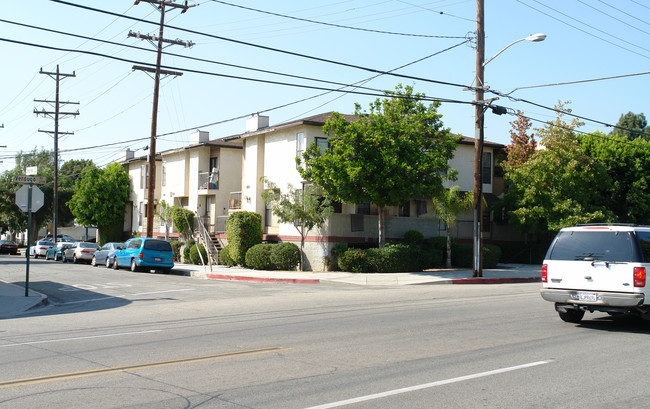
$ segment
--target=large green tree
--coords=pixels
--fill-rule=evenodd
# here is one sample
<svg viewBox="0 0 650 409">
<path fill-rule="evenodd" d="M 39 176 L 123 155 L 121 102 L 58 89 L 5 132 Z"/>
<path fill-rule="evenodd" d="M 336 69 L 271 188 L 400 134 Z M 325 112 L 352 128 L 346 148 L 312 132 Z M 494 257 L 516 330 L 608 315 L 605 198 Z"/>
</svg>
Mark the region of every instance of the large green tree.
<svg viewBox="0 0 650 409">
<path fill-rule="evenodd" d="M 645 139 L 650 139 L 650 128 L 647 123 L 644 113 L 636 114 L 629 112 L 621 115 L 615 129 L 610 133 L 613 135 L 623 136 L 631 140 L 633 140 L 641 136 Z"/>
<path fill-rule="evenodd" d="M 379 239 L 380 248 L 385 244 L 384 223 L 384 208 L 388 206 L 399 206 L 414 196 L 430 196 L 443 188 L 442 181 L 449 176 L 448 160 L 452 158 L 458 139 L 442 126 L 441 114 L 436 111 L 440 104 L 436 102 L 426 105 L 423 100 L 426 95 L 414 92 L 412 87 L 398 85 L 394 91 L 386 91 L 386 97 L 370 103 L 370 112 L 363 111 L 358 103 L 354 112 L 359 118 L 350 122 L 342 114 L 334 113 L 326 122 L 322 130 L 327 134 L 331 149 L 322 150 L 315 144 L 311 144 L 302 157 L 297 159 L 301 176 L 319 186 L 334 200 L 351 203 L 372 202 L 378 207 Z"/>
<path fill-rule="evenodd" d="M 565 122 L 563 111 L 570 112 L 562 103 L 557 106 L 558 118 L 536 131 L 544 148 L 537 150 L 530 159 L 519 167 L 507 169 L 506 175 L 514 187 L 508 193 L 515 207 L 511 214 L 516 222 L 523 226 L 525 231 L 532 233 L 544 233 L 556 231 L 563 227 L 571 226 L 578 223 L 605 222 L 613 220 L 615 216 L 607 208 L 603 198 L 610 187 L 610 179 L 603 164 L 588 156 L 581 145 L 574 130 L 583 124 L 574 118 L 570 123 Z"/>
<path fill-rule="evenodd" d="M 292 185 L 288 185 L 287 189 L 283 194 L 275 184 L 267 179 L 264 179 L 266 188 L 262 194 L 262 197 L 266 204 L 271 206 L 272 213 L 276 215 L 281 223 L 289 223 L 293 225 L 301 236 L 301 243 L 300 248 L 301 252 L 300 265 L 300 270 L 304 271 L 304 244 L 305 238 L 309 231 L 324 224 L 328 217 L 334 212 L 328 198 L 322 196 L 322 189 L 313 185 L 308 185 L 301 189 L 296 189 Z"/>
<path fill-rule="evenodd" d="M 580 136 L 580 144 L 586 154 L 604 166 L 608 175 L 612 182 L 608 190 L 603 197 L 607 207 L 615 216 L 618 222 L 645 224 L 650 224 L 650 141 L 643 138 L 636 138 L 630 141 L 627 135 L 606 135 L 596 132 L 591 134 Z"/>
<path fill-rule="evenodd" d="M 88 226 L 98 226 L 100 235 L 100 241 L 104 242 L 107 237 L 101 237 L 108 232 L 115 232 L 118 226 L 121 229 L 124 220 L 125 206 L 129 198 L 130 188 L 130 181 L 128 175 L 122 166 L 116 163 L 111 163 L 105 168 L 86 169 L 81 178 L 76 184 L 76 190 L 68 204 L 72 213 L 80 224 Z"/>
<path fill-rule="evenodd" d="M 85 171 L 95 168 L 95 164 L 92 160 L 82 159 L 78 160 L 74 159 L 65 162 L 60 168 L 58 174 L 58 216 L 57 225 L 65 225 L 73 221 L 74 217 L 67 203 L 70 201 L 75 191 L 75 185 L 76 181 L 81 179 Z"/>
</svg>

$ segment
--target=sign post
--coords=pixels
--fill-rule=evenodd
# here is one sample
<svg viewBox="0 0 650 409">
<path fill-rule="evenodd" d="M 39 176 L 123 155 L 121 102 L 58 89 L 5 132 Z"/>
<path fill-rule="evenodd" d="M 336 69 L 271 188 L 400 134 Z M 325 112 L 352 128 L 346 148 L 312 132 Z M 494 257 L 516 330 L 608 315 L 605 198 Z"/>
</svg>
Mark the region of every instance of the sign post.
<svg viewBox="0 0 650 409">
<path fill-rule="evenodd" d="M 29 271 L 30 253 L 29 249 L 32 241 L 32 213 L 40 209 L 44 203 L 44 194 L 37 186 L 33 186 L 34 183 L 45 183 L 45 177 L 39 176 L 16 175 L 14 178 L 14 182 L 19 183 L 28 183 L 28 185 L 23 185 L 16 193 L 16 203 L 21 210 L 28 213 L 28 238 L 26 256 L 26 268 L 25 291 L 25 297 L 28 297 L 29 293 Z"/>
</svg>

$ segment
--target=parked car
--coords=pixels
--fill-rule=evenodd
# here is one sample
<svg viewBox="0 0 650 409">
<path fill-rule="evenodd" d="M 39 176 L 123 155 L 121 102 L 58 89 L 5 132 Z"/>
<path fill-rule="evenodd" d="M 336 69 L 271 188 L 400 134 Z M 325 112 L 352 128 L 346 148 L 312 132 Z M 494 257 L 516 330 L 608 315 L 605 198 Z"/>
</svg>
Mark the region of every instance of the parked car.
<svg viewBox="0 0 650 409">
<path fill-rule="evenodd" d="M 76 240 L 70 236 L 68 235 L 61 234 L 57 234 L 57 237 L 56 242 L 62 241 L 67 242 L 76 242 Z M 53 241 L 53 235 L 50 233 L 48 233 L 45 238 L 46 239 L 52 241 Z"/>
<path fill-rule="evenodd" d="M 65 262 L 72 261 L 74 264 L 80 261 L 84 261 L 88 263 L 91 261 L 94 254 L 99 248 L 98 244 L 86 242 L 76 242 L 69 248 L 64 251 L 63 256 L 63 261 Z"/>
<path fill-rule="evenodd" d="M 123 250 L 125 247 L 124 243 L 116 242 L 110 242 L 105 244 L 96 252 L 94 254 L 91 261 L 91 265 L 95 266 L 103 264 L 108 268 L 112 267 L 115 254 L 118 250 Z"/>
<path fill-rule="evenodd" d="M 41 239 L 34 243 L 30 248 L 30 255 L 37 259 L 40 256 L 45 256 L 47 249 L 53 246 L 55 244 L 51 241 L 46 239 Z"/>
<path fill-rule="evenodd" d="M 174 267 L 173 256 L 173 250 L 169 242 L 165 240 L 150 238 L 135 238 L 128 240 L 125 244 L 125 249 L 116 252 L 113 268 L 117 270 L 121 267 L 129 267 L 131 271 L 149 270 L 153 269 L 167 273 Z"/>
<path fill-rule="evenodd" d="M 650 286 L 646 279 L 647 272 L 650 268 L 650 226 L 618 225 L 582 225 L 560 230 L 550 246 L 542 266 L 542 284 L 541 295 L 543 299 L 554 303 L 555 309 L 563 321 L 576 323 L 581 321 L 586 311 L 592 312 L 599 311 L 614 314 L 633 313 L 650 320 Z"/>
<path fill-rule="evenodd" d="M 6 240 L 0 240 L 0 254 L 5 253 L 15 255 L 19 254 L 18 253 L 17 245 L 15 242 Z"/>
<path fill-rule="evenodd" d="M 64 251 L 67 249 L 72 247 L 75 243 L 63 242 L 59 241 L 56 245 L 51 247 L 46 251 L 45 258 L 46 260 L 53 259 L 54 261 L 63 260 L 64 256 Z"/>
</svg>

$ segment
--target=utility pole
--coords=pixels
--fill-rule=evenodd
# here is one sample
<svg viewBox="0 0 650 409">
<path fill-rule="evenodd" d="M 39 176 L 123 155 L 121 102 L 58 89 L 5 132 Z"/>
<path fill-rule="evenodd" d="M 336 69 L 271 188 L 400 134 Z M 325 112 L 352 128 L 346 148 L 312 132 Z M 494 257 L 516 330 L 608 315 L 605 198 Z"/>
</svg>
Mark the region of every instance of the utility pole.
<svg viewBox="0 0 650 409">
<path fill-rule="evenodd" d="M 484 114 L 485 110 L 484 101 L 484 54 L 485 50 L 484 11 L 484 0 L 477 0 L 477 29 L 476 33 L 477 37 L 476 57 L 475 104 L 475 144 L 474 177 L 473 236 L 473 248 L 474 252 L 473 263 L 473 277 L 482 277 L 482 234 L 481 223 L 483 215 L 482 209 L 483 159 L 484 127 Z"/>
<path fill-rule="evenodd" d="M 79 111 L 73 112 L 62 112 L 59 108 L 63 105 L 78 105 L 79 102 L 60 101 L 60 80 L 69 77 L 76 77 L 75 72 L 71 74 L 65 74 L 60 72 L 59 65 L 57 65 L 56 72 L 45 72 L 41 67 L 40 74 L 48 75 L 56 81 L 56 90 L 55 101 L 43 100 L 34 100 L 34 102 L 51 104 L 54 108 L 54 111 L 48 111 L 44 109 L 38 110 L 35 107 L 34 112 L 37 116 L 41 115 L 45 117 L 50 117 L 54 119 L 54 131 L 37 130 L 40 132 L 48 133 L 53 135 L 54 142 L 53 199 L 53 240 L 56 244 L 57 234 L 58 212 L 58 141 L 59 135 L 70 135 L 74 133 L 70 132 L 59 132 L 59 119 L 66 117 L 79 115 Z"/>
<path fill-rule="evenodd" d="M 181 13 L 185 13 L 189 7 L 186 0 L 184 4 L 177 4 L 172 1 L 160 0 L 136 0 L 134 5 L 138 5 L 141 1 L 152 4 L 159 9 L 161 17 L 160 16 L 159 36 L 142 35 L 139 33 L 129 32 L 128 37 L 134 37 L 148 40 L 151 42 L 157 41 L 157 56 L 155 69 L 139 66 L 133 66 L 133 70 L 140 70 L 154 73 L 154 88 L 151 131 L 149 147 L 149 170 L 147 202 L 146 212 L 147 216 L 146 237 L 153 237 L 154 206 L 156 174 L 156 162 L 155 164 L 156 150 L 157 120 L 160 78 L 161 74 L 166 75 L 181 75 L 183 73 L 160 70 L 161 62 L 163 43 L 191 47 L 194 43 L 177 40 L 167 40 L 163 38 L 165 10 L 165 6 L 174 9 L 181 9 Z"/>
</svg>

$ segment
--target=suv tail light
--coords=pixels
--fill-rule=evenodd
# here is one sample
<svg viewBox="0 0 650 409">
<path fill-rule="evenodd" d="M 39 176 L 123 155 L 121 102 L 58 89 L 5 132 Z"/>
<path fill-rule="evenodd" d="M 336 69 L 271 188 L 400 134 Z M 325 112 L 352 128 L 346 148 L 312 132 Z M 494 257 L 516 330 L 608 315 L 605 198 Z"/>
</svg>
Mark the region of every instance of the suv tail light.
<svg viewBox="0 0 650 409">
<path fill-rule="evenodd" d="M 138 257 L 138 259 L 143 259 L 143 252 L 139 252 Z M 645 275 L 644 276 L 645 278 Z"/>
<path fill-rule="evenodd" d="M 541 278 L 542 282 L 546 283 L 548 279 L 547 277 L 548 271 L 548 267 L 545 263 L 543 266 L 542 264 L 541 274 Z"/>
<path fill-rule="evenodd" d="M 645 287 L 646 283 L 646 271 L 645 267 L 634 267 L 633 273 L 634 287 Z"/>
</svg>

